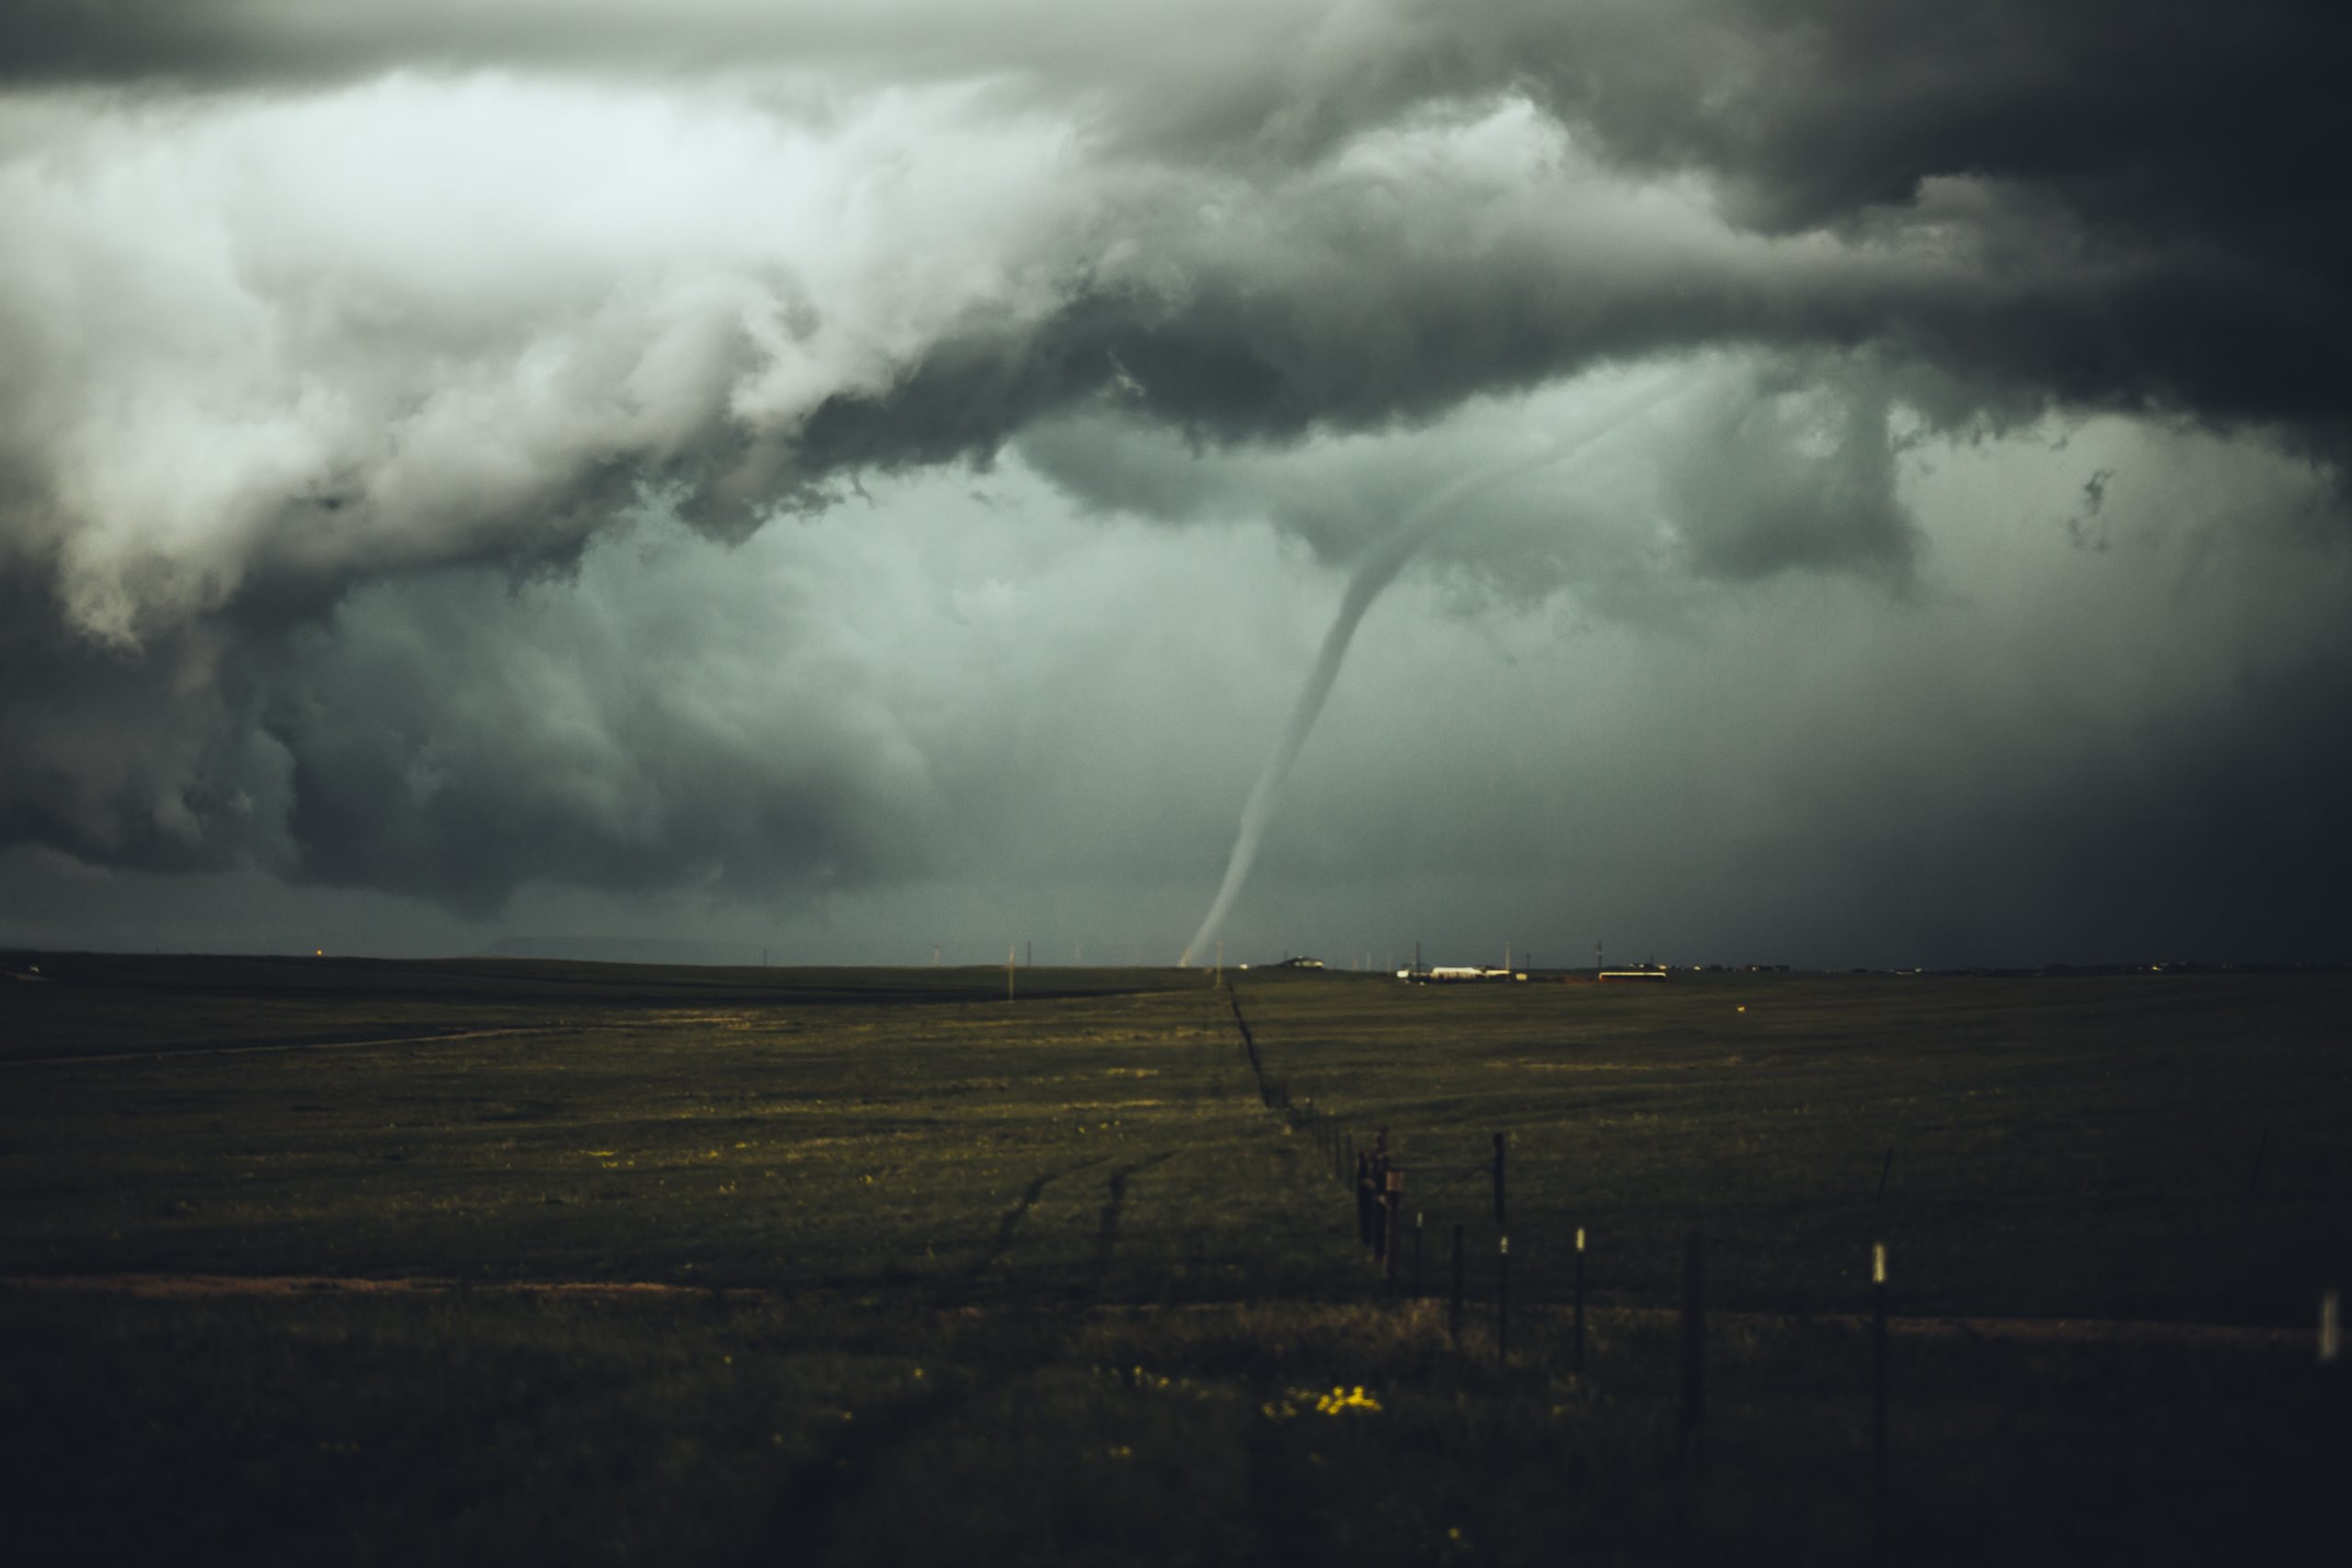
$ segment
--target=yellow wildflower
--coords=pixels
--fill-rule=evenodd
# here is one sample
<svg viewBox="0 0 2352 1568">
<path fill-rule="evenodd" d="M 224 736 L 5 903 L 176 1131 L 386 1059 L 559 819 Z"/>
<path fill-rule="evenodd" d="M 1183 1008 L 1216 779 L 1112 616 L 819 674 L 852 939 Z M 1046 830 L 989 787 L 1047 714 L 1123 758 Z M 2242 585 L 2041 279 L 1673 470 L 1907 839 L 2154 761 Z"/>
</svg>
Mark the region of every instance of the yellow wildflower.
<svg viewBox="0 0 2352 1568">
<path fill-rule="evenodd" d="M 1317 1397 L 1317 1407 L 1319 1412 L 1335 1416 L 1351 1410 L 1375 1414 L 1384 1408 L 1376 1397 L 1369 1395 L 1360 1384 L 1352 1389 L 1336 1386 L 1327 1394 Z"/>
</svg>

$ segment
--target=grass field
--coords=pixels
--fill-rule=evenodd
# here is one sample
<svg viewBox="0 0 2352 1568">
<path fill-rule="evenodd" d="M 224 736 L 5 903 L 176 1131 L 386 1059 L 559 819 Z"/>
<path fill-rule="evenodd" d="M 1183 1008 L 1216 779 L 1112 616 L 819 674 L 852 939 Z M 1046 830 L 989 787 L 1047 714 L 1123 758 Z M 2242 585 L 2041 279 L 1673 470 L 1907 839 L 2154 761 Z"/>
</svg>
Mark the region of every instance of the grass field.
<svg viewBox="0 0 2352 1568">
<path fill-rule="evenodd" d="M 2320 1551 L 2327 1473 L 2311 1325 L 2320 1291 L 2352 1273 L 2352 1064 L 2344 975 L 1981 978 L 1712 975 L 1661 987 L 1413 987 L 1353 976 L 1103 970 L 992 970 L 831 971 L 2 955 L 0 1000 L 0 1424 L 27 1561 L 644 1562 L 1865 1562 L 1871 1557 L 1869 1243 L 1893 1258 L 1891 1548 L 1901 1562 L 2210 1562 Z M 1442 1298 L 1452 1226 L 1465 1233 L 1470 1313 L 1457 1346 L 1442 1305 L 1371 1270 L 1325 1137 L 1386 1128 L 1426 1235 L 1425 1295 Z M 1694 1229 L 1707 1244 L 1709 1406 L 1687 1461 L 1678 1433 L 1680 1248 Z M 1496 1355 L 1494 1215 L 1482 1162 L 1507 1134 L 1511 1344 Z M 1589 1357 L 1571 1370 L 1568 1237 L 1589 1234 Z"/>
</svg>

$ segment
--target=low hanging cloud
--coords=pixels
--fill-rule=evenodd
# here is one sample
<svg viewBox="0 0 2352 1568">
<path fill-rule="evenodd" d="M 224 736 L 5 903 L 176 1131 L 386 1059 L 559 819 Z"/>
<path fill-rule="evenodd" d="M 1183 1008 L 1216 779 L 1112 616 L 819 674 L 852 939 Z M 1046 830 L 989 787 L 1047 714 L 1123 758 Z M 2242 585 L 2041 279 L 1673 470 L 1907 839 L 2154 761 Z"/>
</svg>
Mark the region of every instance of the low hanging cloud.
<svg viewBox="0 0 2352 1568">
<path fill-rule="evenodd" d="M 2323 67 L 2347 27 L 2331 7 L 2254 4 L 2219 23 L 2091 0 L 1965 14 L 1908 1 L 1693 0 L 1592 5 L 1193 4 L 1135 17 L 1092 6 L 456 5 L 35 4 L 0 21 L 0 839 L 155 869 L 260 863 L 287 877 L 401 889 L 481 911 L 536 876 L 620 888 L 712 878 L 752 887 L 881 884 L 937 862 L 931 742 L 812 698 L 786 660 L 775 712 L 714 716 L 628 666 L 644 626 L 606 620 L 552 653 L 502 592 L 573 580 L 599 539 L 671 515 L 720 542 L 842 506 L 874 476 L 1023 458 L 1084 508 L 1176 524 L 1263 522 L 1345 564 L 1457 475 L 1540 443 L 1555 405 L 1665 365 L 1701 385 L 1583 494 L 1498 490 L 1489 510 L 1560 526 L 1490 526 L 1429 545 L 1525 597 L 1664 569 L 1727 590 L 1799 572 L 1858 578 L 1907 594 L 1924 558 L 1899 483 L 1906 453 L 2105 411 L 2222 433 L 2307 460 L 2340 497 L 2352 405 L 2341 199 L 2301 171 L 2352 113 Z M 527 675 L 606 660 L 569 752 Z M 541 737 L 526 755 L 467 737 Z"/>
</svg>

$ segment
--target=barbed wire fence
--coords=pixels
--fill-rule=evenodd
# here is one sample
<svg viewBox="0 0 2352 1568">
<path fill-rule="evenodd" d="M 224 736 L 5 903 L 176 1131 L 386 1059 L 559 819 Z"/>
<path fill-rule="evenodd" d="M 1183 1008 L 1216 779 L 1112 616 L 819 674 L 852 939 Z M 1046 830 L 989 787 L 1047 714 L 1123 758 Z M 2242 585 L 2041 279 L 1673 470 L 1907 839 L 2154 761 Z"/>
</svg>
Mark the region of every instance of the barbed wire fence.
<svg viewBox="0 0 2352 1568">
<path fill-rule="evenodd" d="M 1386 1292 L 1426 1301 L 1426 1219 L 1439 1208 L 1491 1207 L 1493 1361 L 1499 1370 L 1511 1367 L 1509 1213 L 1510 1135 L 1494 1131 L 1487 1157 L 1444 1164 L 1408 1164 L 1394 1157 L 1384 1125 L 1363 1142 L 1361 1128 L 1306 1093 L 1295 1099 L 1287 1077 L 1270 1076 L 1253 1030 L 1229 984 L 1226 995 L 1262 1104 L 1293 1131 L 1312 1136 L 1332 1179 L 1354 1192 L 1359 1240 Z M 1867 1301 L 1853 1302 L 1868 1323 L 1872 1417 L 1869 1493 L 1873 1561 L 1885 1562 L 1889 1551 L 1890 1297 L 1887 1242 L 1882 1233 L 1871 1240 Z M 1674 1463 L 1682 1470 L 1696 1463 L 1705 1424 L 1707 1397 L 1706 1241 L 1694 1228 L 1683 1235 L 1679 1342 L 1679 1404 Z M 2343 1420 L 2339 1292 L 2330 1287 L 2319 1300 L 2315 1399 L 2320 1476 L 2333 1478 Z M 1588 1228 L 1573 1223 L 1569 1259 L 1569 1371 L 1586 1377 Z M 1448 1334 L 1456 1354 L 1476 1354 L 1464 1337 L 1470 1282 L 1464 1220 L 1449 1220 Z M 1881 1163 L 1872 1206 L 1874 1216 L 1883 1205 L 1895 1152 L 1890 1145 Z M 2330 1489 L 2320 1502 L 2332 1535 L 2342 1508 Z M 1406 1247 L 1406 1213 L 1411 1213 L 1409 1272 L 1400 1279 Z M 1475 1202 L 1482 1186 L 1489 1202 Z"/>
</svg>

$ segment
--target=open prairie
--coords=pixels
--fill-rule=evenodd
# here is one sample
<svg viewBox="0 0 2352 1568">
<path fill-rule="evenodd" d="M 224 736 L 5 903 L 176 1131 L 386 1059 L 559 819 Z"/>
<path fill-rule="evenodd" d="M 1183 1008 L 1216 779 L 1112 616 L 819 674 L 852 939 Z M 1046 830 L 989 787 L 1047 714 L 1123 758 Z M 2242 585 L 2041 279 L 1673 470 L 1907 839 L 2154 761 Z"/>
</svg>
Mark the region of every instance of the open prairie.
<svg viewBox="0 0 2352 1568">
<path fill-rule="evenodd" d="M 1889 1248 L 1885 1547 L 1900 1562 L 2207 1562 L 2322 1545 L 2344 1468 L 2313 1348 L 2316 1304 L 2352 1260 L 2352 976 L 2319 974 L 2045 977 L 1694 976 L 1662 986 L 1409 986 L 1365 976 L 1077 969 L 993 970 L 689 970 L 569 964 L 7 955 L 0 992 L 0 1413 L 23 1560 L 785 1562 L 1866 1562 L 1873 1554 L 1871 1244 Z M 1345 1157 L 1384 1128 L 1406 1188 L 1396 1279 L 1367 1260 Z M 1685 1435 L 1684 1247 L 1704 1245 L 1704 1411 Z M 1580 1226 L 1589 1313 L 1580 1370 L 1572 1305 Z M 1449 1310 L 1455 1226 L 1466 1258 L 1460 1336 Z M 1507 1223 L 1497 1224 L 1491 1150 L 1505 1136 Z"/>
</svg>

